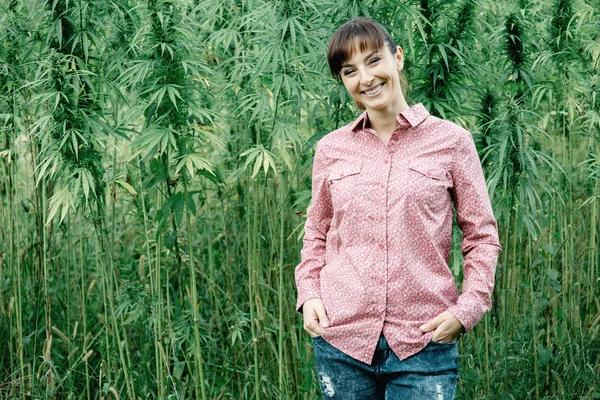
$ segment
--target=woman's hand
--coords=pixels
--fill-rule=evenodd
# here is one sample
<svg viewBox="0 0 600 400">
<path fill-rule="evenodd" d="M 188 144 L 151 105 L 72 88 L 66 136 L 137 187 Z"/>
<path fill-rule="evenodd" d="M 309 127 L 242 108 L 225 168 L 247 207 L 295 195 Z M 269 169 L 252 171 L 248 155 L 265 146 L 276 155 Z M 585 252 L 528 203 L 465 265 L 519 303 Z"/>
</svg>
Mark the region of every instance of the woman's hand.
<svg viewBox="0 0 600 400">
<path fill-rule="evenodd" d="M 421 326 L 419 329 L 424 333 L 435 330 L 432 340 L 443 343 L 454 341 L 465 331 L 463 326 L 449 311 L 445 311 Z"/>
<path fill-rule="evenodd" d="M 304 329 L 313 337 L 321 335 L 323 330 L 321 329 L 328 327 L 329 323 L 324 305 L 320 298 L 314 298 L 306 301 L 303 305 L 303 309 Z"/>
</svg>

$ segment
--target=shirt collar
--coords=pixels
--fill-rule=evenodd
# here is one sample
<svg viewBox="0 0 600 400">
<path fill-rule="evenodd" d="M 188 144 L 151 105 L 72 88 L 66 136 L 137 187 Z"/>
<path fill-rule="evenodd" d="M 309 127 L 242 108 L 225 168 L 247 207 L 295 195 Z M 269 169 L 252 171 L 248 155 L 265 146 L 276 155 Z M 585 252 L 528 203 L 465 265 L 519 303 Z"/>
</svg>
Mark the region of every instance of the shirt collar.
<svg viewBox="0 0 600 400">
<path fill-rule="evenodd" d="M 422 103 L 418 103 L 399 113 L 396 117 L 399 123 L 399 129 L 405 129 L 409 127 L 414 127 L 418 125 L 430 115 L 430 114 Z M 350 127 L 353 132 L 359 129 L 365 130 L 368 119 L 367 111 L 364 111 L 351 125 Z"/>
</svg>

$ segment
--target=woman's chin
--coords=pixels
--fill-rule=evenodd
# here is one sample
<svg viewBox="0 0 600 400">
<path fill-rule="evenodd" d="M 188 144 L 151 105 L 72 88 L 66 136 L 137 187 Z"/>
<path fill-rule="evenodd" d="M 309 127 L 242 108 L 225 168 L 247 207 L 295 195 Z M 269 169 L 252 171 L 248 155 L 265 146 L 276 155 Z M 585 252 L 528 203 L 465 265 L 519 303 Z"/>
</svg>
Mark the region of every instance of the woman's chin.
<svg viewBox="0 0 600 400">
<path fill-rule="evenodd" d="M 376 111 L 380 111 L 384 110 L 390 106 L 390 102 L 374 102 L 376 101 L 368 103 L 362 103 L 364 104 L 366 109 L 369 110 Z"/>
</svg>

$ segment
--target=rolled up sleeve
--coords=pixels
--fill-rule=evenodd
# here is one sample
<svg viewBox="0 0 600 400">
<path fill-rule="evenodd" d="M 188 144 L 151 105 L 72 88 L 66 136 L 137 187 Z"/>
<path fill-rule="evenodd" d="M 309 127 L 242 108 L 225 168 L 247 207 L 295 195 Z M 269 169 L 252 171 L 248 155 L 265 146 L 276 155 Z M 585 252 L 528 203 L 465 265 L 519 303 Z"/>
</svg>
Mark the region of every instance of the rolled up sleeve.
<svg viewBox="0 0 600 400">
<path fill-rule="evenodd" d="M 325 264 L 326 256 L 326 236 L 330 227 L 333 211 L 330 194 L 327 184 L 327 162 L 322 143 L 318 141 L 315 153 L 312 172 L 312 201 L 307 211 L 307 219 L 305 225 L 305 232 L 303 240 L 303 248 L 301 252 L 301 263 L 295 267 L 295 280 L 298 292 L 296 310 L 302 314 L 302 305 L 308 300 L 321 297 L 320 288 L 320 272 Z"/>
<path fill-rule="evenodd" d="M 453 166 L 453 185 L 452 194 L 457 214 L 457 223 L 463 234 L 461 249 L 464 259 L 462 293 L 459 297 L 457 303 L 447 310 L 462 323 L 466 331 L 471 330 L 491 307 L 491 295 L 494 285 L 494 278 L 498 256 L 502 249 L 499 241 L 497 223 L 494 217 L 480 162 L 472 136 L 468 131 L 462 130 L 455 151 Z"/>
</svg>

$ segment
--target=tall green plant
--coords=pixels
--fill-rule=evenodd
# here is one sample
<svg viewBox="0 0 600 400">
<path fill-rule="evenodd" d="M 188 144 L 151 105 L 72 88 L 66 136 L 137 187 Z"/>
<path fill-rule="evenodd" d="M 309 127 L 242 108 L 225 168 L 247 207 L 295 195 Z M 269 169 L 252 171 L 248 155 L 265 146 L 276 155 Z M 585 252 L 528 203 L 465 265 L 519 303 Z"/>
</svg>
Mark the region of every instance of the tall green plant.
<svg viewBox="0 0 600 400">
<path fill-rule="evenodd" d="M 145 190 L 156 193 L 161 198 L 157 204 L 161 206 L 156 215 L 156 242 L 163 241 L 169 249 L 173 250 L 174 262 L 170 265 L 178 270 L 176 281 L 167 280 L 167 303 L 173 300 L 180 304 L 186 299 L 190 308 L 190 315 L 185 317 L 193 328 L 190 355 L 194 361 L 189 364 L 196 397 L 208 398 L 204 375 L 204 363 L 200 327 L 201 323 L 196 258 L 193 245 L 194 219 L 197 213 L 195 195 L 202 201 L 203 192 L 192 189 L 192 179 L 198 174 L 214 182 L 219 180 L 212 163 L 207 160 L 205 150 L 205 141 L 212 139 L 218 142 L 207 125 L 212 123 L 212 112 L 206 106 L 206 86 L 202 86 L 202 78 L 211 73 L 200 56 L 202 50 L 194 39 L 200 31 L 200 27 L 194 20 L 195 12 L 188 14 L 175 3 L 164 1 L 148 0 L 145 5 L 144 17 L 148 22 L 148 26 L 141 26 L 133 45 L 139 48 L 138 58 L 131 61 L 121 80 L 137 97 L 133 115 L 144 118 L 140 134 L 132 145 L 150 166 L 148 179 L 144 182 Z M 162 371 L 170 368 L 169 362 L 158 356 L 162 347 L 162 313 L 154 312 L 154 319 L 157 356 L 155 360 L 160 394 L 168 390 Z M 156 293 L 159 299 L 163 298 L 160 264 L 156 264 L 153 273 Z M 184 267 L 187 267 L 189 280 L 184 280 Z M 161 300 L 157 305 L 159 311 L 165 308 Z M 176 295 L 177 299 L 168 299 L 172 295 Z"/>
<path fill-rule="evenodd" d="M 107 348 L 115 340 L 128 395 L 134 398 L 135 392 L 131 372 L 128 343 L 121 340 L 122 330 L 117 321 L 114 301 L 118 285 L 114 262 L 114 250 L 108 238 L 106 212 L 104 167 L 98 147 L 111 132 L 103 120 L 101 97 L 98 91 L 97 67 L 91 60 L 94 51 L 98 51 L 100 46 L 96 30 L 104 10 L 99 3 L 91 2 L 70 3 L 57 1 L 47 5 L 48 9 L 47 43 L 35 83 L 45 90 L 37 99 L 39 114 L 33 128 L 39 148 L 39 163 L 36 168 L 37 186 L 43 190 L 48 189 L 49 205 L 47 214 L 41 213 L 44 217 L 43 226 L 48 226 L 50 230 L 44 230 L 43 238 L 50 237 L 54 216 L 60 214 L 61 223 L 71 210 L 88 211 L 98 240 L 100 252 L 107 257 L 100 259 L 100 268 L 105 298 L 105 319 L 112 322 L 114 338 L 106 331 Z M 48 264 L 46 251 L 52 247 L 45 245 L 42 256 L 45 278 L 52 270 L 52 264 Z M 46 312 L 47 331 L 51 330 L 51 309 Z M 46 291 L 47 305 L 52 304 Z M 111 359 L 110 350 L 107 355 L 109 363 Z M 51 343 L 52 336 L 48 336 L 47 342 Z M 109 381 L 117 378 L 109 375 Z M 43 191 L 42 200 L 47 195 Z M 47 353 L 51 354 L 49 344 Z"/>
<path fill-rule="evenodd" d="M 477 2 L 466 0 L 458 7 L 444 8 L 443 2 L 429 1 L 420 1 L 420 10 L 424 20 L 424 37 L 417 36 L 418 40 L 416 46 L 420 54 L 413 59 L 421 61 L 414 64 L 417 69 L 412 75 L 414 96 L 424 103 L 432 114 L 444 118 L 457 117 L 460 113 L 460 108 L 469 92 L 465 77 L 470 77 L 476 74 L 476 67 L 470 62 L 471 58 L 470 53 L 475 42 L 472 34 Z"/>
</svg>

